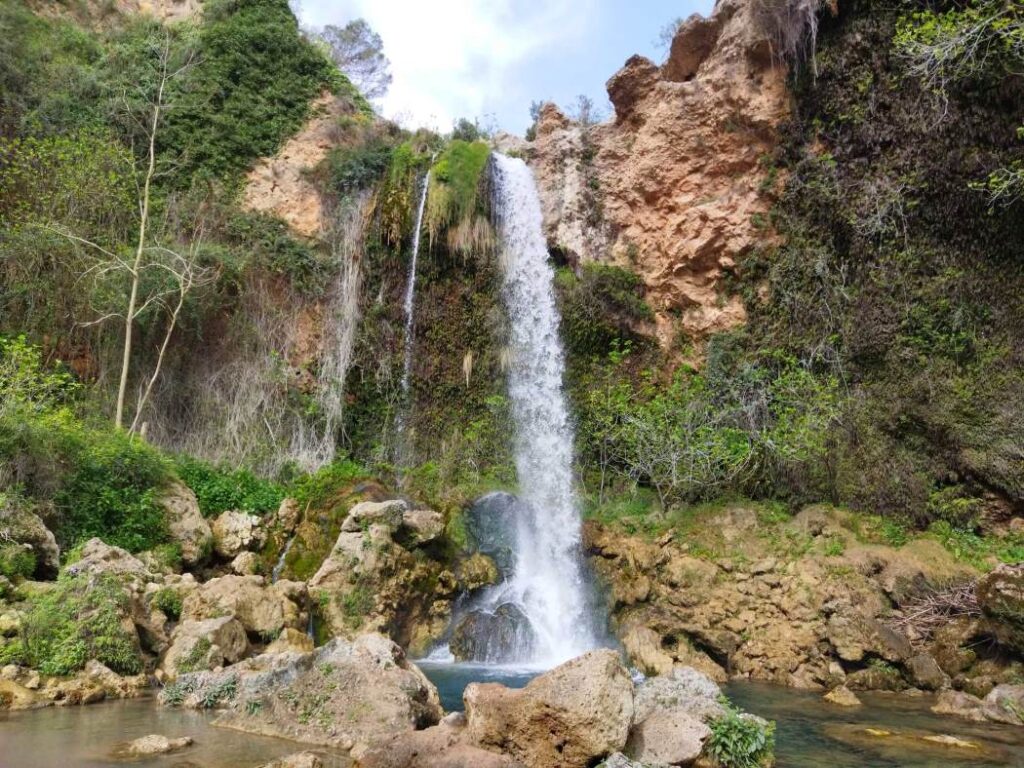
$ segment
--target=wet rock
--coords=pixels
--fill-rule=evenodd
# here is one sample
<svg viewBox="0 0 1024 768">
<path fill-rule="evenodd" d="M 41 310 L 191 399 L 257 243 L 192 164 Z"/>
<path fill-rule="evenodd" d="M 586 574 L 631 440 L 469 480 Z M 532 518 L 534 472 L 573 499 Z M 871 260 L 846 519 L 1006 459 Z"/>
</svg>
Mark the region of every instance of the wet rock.
<svg viewBox="0 0 1024 768">
<path fill-rule="evenodd" d="M 132 757 L 141 757 L 166 754 L 184 749 L 192 744 L 193 740 L 189 737 L 171 738 L 161 735 L 154 734 L 139 738 L 126 745 L 122 751 L 124 755 Z"/>
<path fill-rule="evenodd" d="M 244 551 L 260 549 L 266 541 L 266 533 L 261 520 L 258 516 L 239 511 L 231 510 L 224 512 L 213 521 L 212 532 L 215 552 L 224 559 L 233 559 Z"/>
<path fill-rule="evenodd" d="M 861 706 L 862 702 L 851 690 L 844 685 L 840 685 L 827 693 L 823 698 L 825 701 L 838 706 L 847 707 L 856 707 Z"/>
<path fill-rule="evenodd" d="M 982 699 L 964 692 L 948 690 L 940 693 L 936 704 L 932 707 L 932 711 L 939 714 L 949 714 L 977 722 L 993 722 L 1016 725 L 1024 725 L 1024 685 L 999 685 L 994 688 Z"/>
<path fill-rule="evenodd" d="M 180 482 L 174 482 L 166 488 L 157 501 L 164 510 L 169 531 L 173 540 L 180 545 L 182 563 L 187 566 L 193 566 L 202 562 L 209 554 L 213 545 L 213 536 L 210 526 L 200 513 L 198 502 L 192 490 Z"/>
<path fill-rule="evenodd" d="M 461 589 L 467 592 L 471 592 L 485 586 L 489 586 L 498 582 L 500 576 L 498 568 L 493 559 L 484 554 L 477 552 L 457 564 L 456 575 Z"/>
<path fill-rule="evenodd" d="M 0 710 L 20 710 L 31 709 L 45 705 L 33 691 L 11 679 L 0 678 Z"/>
<path fill-rule="evenodd" d="M 404 732 L 437 724 L 443 713 L 435 688 L 394 642 L 380 635 L 367 634 L 350 641 L 337 638 L 311 653 L 267 653 L 243 661 L 224 670 L 180 675 L 173 691 L 167 687 L 161 694 L 161 702 L 193 708 L 215 707 L 222 710 L 215 724 L 251 733 L 286 738 L 303 743 L 349 749 L 355 757 L 364 753 L 370 745 Z"/>
<path fill-rule="evenodd" d="M 671 709 L 655 711 L 631 729 L 625 753 L 642 764 L 663 765 L 688 765 L 699 757 L 706 741 L 711 736 L 711 729 L 699 719 L 682 711 Z"/>
<path fill-rule="evenodd" d="M 360 532 L 366 530 L 372 525 L 382 525 L 392 534 L 402 525 L 403 517 L 408 509 L 406 502 L 402 500 L 390 500 L 382 502 L 375 502 L 367 501 L 361 502 L 352 507 L 342 525 L 342 532 Z"/>
<path fill-rule="evenodd" d="M 93 659 L 86 663 L 82 675 L 90 681 L 102 687 L 107 698 L 115 698 L 122 699 L 139 697 L 149 686 L 149 682 L 145 674 L 123 676 L 116 673 L 97 660 Z M 37 675 L 35 682 L 37 688 L 39 681 Z"/>
<path fill-rule="evenodd" d="M 979 580 L 976 592 L 979 605 L 989 620 L 986 625 L 999 642 L 1015 650 L 1024 651 L 1024 562 L 1013 565 L 1001 564 Z"/>
<path fill-rule="evenodd" d="M 174 679 L 178 674 L 213 669 L 238 662 L 248 653 L 249 645 L 244 626 L 231 615 L 199 621 L 191 620 L 182 621 L 175 629 L 168 649 L 161 664 L 161 669 L 167 679 Z"/>
<path fill-rule="evenodd" d="M 632 683 L 628 673 L 614 651 L 599 650 L 587 653 L 535 678 L 523 689 L 513 690 L 501 685 L 474 683 L 468 686 L 464 695 L 468 735 L 476 745 L 504 752 L 530 768 L 566 768 L 593 764 L 599 759 L 624 748 L 634 713 Z"/>
<path fill-rule="evenodd" d="M 0 494 L 0 542 L 10 542 L 29 546 L 36 558 L 35 576 L 45 579 L 55 578 L 60 568 L 60 550 L 53 534 L 36 514 L 17 505 L 15 501 L 4 494 Z"/>
<path fill-rule="evenodd" d="M 516 522 L 525 512 L 519 499 L 514 495 L 502 492 L 494 492 L 481 497 L 467 510 L 465 519 L 468 536 L 474 549 L 492 559 L 504 579 L 512 574 L 514 563 L 514 553 L 516 545 Z"/>
<path fill-rule="evenodd" d="M 320 756 L 315 753 L 306 751 L 286 756 L 265 764 L 260 768 L 324 768 L 324 763 Z"/>
<path fill-rule="evenodd" d="M 858 670 L 847 675 L 846 684 L 849 689 L 862 691 L 875 690 L 898 692 L 905 690 L 908 686 L 899 671 L 894 667 L 879 664 L 870 666 L 864 669 Z"/>
<path fill-rule="evenodd" d="M 493 613 L 485 611 L 473 611 L 462 618 L 453 631 L 450 643 L 451 651 L 458 661 L 497 662 L 512 659 L 529 657 L 536 642 L 535 635 L 528 619 L 517 606 L 510 603 L 501 604 Z"/>
<path fill-rule="evenodd" d="M 289 652 L 306 653 L 314 650 L 314 641 L 309 635 L 294 628 L 286 627 L 280 634 L 265 650 L 266 653 L 284 653 Z"/>
<path fill-rule="evenodd" d="M 944 673 L 934 658 L 927 654 L 918 654 L 911 658 L 906 665 L 907 672 L 910 680 L 916 687 L 926 690 L 935 691 L 948 686 L 950 681 L 948 676 Z"/>
<path fill-rule="evenodd" d="M 412 547 L 422 546 L 437 540 L 444 533 L 444 517 L 437 511 L 426 509 L 406 509 L 402 515 L 401 528 L 403 535 L 402 543 Z"/>
</svg>

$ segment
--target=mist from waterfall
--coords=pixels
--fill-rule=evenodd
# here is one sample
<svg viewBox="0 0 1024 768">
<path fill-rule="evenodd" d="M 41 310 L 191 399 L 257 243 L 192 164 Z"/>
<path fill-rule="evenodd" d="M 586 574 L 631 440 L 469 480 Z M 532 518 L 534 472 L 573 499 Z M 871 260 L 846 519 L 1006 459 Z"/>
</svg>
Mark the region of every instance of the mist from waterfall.
<svg viewBox="0 0 1024 768">
<path fill-rule="evenodd" d="M 573 487 L 572 465 L 574 436 L 563 388 L 565 356 L 559 333 L 559 318 L 553 286 L 554 272 L 549 264 L 539 198 L 532 173 L 523 161 L 495 153 L 493 157 L 493 206 L 502 246 L 503 297 L 509 320 L 510 364 L 508 368 L 508 391 L 514 426 L 514 447 L 521 512 L 517 515 L 513 574 L 508 581 L 492 589 L 486 600 L 492 609 L 511 602 L 528 620 L 534 636 L 523 652 L 529 656 L 505 661 L 557 664 L 598 645 L 592 625 L 582 564 L 580 515 Z"/>
</svg>

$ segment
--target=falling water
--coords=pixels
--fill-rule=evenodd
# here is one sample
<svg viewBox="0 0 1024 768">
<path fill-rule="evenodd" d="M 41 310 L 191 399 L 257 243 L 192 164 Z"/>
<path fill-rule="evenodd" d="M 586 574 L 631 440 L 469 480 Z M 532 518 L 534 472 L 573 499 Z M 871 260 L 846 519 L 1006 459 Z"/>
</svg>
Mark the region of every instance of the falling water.
<svg viewBox="0 0 1024 768">
<path fill-rule="evenodd" d="M 423 178 L 416 218 L 404 303 L 405 324 L 404 329 L 404 349 L 403 372 L 401 383 L 403 396 L 408 404 L 410 389 L 410 380 L 413 351 L 413 331 L 415 290 L 417 273 L 417 265 L 421 236 L 422 223 L 429 184 L 430 173 L 428 171 Z"/>
<path fill-rule="evenodd" d="M 509 318 L 511 363 L 508 374 L 508 389 L 515 430 L 515 458 L 522 510 L 518 516 L 512 577 L 487 597 L 493 608 L 511 602 L 527 617 L 535 638 L 523 651 L 529 658 L 507 659 L 548 664 L 559 663 L 597 645 L 587 608 L 586 589 L 581 561 L 581 522 L 572 483 L 573 433 L 563 389 L 564 353 L 558 332 L 559 321 L 542 222 L 541 207 L 532 173 L 522 160 L 494 154 L 494 209 L 503 246 L 503 296 Z"/>
<path fill-rule="evenodd" d="M 281 553 L 277 562 L 272 570 L 271 577 L 271 583 L 276 583 L 279 579 L 285 565 L 286 559 L 295 540 L 295 535 L 292 535 L 286 543 Z"/>
</svg>

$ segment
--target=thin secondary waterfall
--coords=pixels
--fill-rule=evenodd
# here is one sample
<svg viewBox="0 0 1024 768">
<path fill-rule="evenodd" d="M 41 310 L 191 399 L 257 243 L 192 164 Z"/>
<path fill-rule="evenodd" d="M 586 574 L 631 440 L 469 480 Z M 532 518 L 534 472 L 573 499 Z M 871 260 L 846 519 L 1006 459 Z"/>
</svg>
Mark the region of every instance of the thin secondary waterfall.
<svg viewBox="0 0 1024 768">
<path fill-rule="evenodd" d="M 513 576 L 489 597 L 493 609 L 510 602 L 528 618 L 533 637 L 523 650 L 529 657 L 507 660 L 559 663 L 597 645 L 588 611 L 587 591 L 581 560 L 581 521 L 572 482 L 573 435 L 563 389 L 564 353 L 558 331 L 559 321 L 553 286 L 554 273 L 549 263 L 539 198 L 531 171 L 523 161 L 495 153 L 493 196 L 495 214 L 503 249 L 503 296 L 509 318 L 511 362 L 508 373 L 508 391 L 515 428 L 515 460 L 522 504 L 516 523 Z"/>
<path fill-rule="evenodd" d="M 418 255 L 420 246 L 422 224 L 429 185 L 430 174 L 429 170 L 423 177 L 413 236 L 411 255 L 404 302 L 404 317 L 405 315 L 403 373 L 401 383 L 403 395 L 408 403 L 410 388 L 410 379 L 413 355 L 414 337 L 414 313 Z"/>
</svg>

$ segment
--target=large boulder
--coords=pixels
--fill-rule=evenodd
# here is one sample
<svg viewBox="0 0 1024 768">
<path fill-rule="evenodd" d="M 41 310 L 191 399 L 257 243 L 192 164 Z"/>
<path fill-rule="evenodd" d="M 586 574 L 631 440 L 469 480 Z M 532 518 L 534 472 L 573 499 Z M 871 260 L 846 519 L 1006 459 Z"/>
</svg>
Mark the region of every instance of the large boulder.
<svg viewBox="0 0 1024 768">
<path fill-rule="evenodd" d="M 164 489 L 157 501 L 164 510 L 166 520 L 171 537 L 180 546 L 182 563 L 187 566 L 194 566 L 206 559 L 213 547 L 213 535 L 209 525 L 202 515 L 195 495 L 190 488 L 179 482 L 173 482 Z"/>
<path fill-rule="evenodd" d="M 850 662 L 861 662 L 869 655 L 877 656 L 889 662 L 900 663 L 907 661 L 913 654 L 913 650 L 907 637 L 872 618 L 867 618 L 851 611 L 845 614 L 835 614 L 830 617 L 827 627 L 827 637 L 841 659 Z"/>
<path fill-rule="evenodd" d="M 396 531 L 402 524 L 404 516 L 408 510 L 408 506 L 404 500 L 391 500 L 382 502 L 375 502 L 367 501 L 356 504 L 349 512 L 342 525 L 342 532 L 357 532 L 366 530 L 373 525 L 382 525 L 392 532 Z"/>
<path fill-rule="evenodd" d="M 492 492 L 478 499 L 466 512 L 465 521 L 470 542 L 475 550 L 490 557 L 496 565 L 502 577 L 506 578 L 511 575 L 514 565 L 514 555 L 517 539 L 517 521 L 524 513 L 521 501 L 514 495 L 503 492 Z"/>
<path fill-rule="evenodd" d="M 275 637 L 286 627 L 302 628 L 303 624 L 300 607 L 289 598 L 287 591 L 290 587 L 281 583 L 268 585 L 262 576 L 249 576 L 227 575 L 209 580 L 195 589 L 185 597 L 182 607 L 182 620 L 200 621 L 210 618 L 229 616 L 237 618 L 247 632 L 267 639 Z"/>
<path fill-rule="evenodd" d="M 149 571 L 142 561 L 132 555 L 126 550 L 119 547 L 108 545 L 98 538 L 92 538 L 82 547 L 80 559 L 66 568 L 66 573 L 72 576 L 85 575 L 96 576 L 109 574 L 141 584 L 155 579 L 154 575 Z"/>
<path fill-rule="evenodd" d="M 1000 643 L 1018 651 L 1024 651 L 1024 562 L 1012 565 L 1006 564 L 999 565 L 979 580 L 976 591 L 978 602 L 984 614 L 988 619 L 986 626 Z"/>
<path fill-rule="evenodd" d="M 983 699 L 961 691 L 947 690 L 940 693 L 936 703 L 931 710 L 938 714 L 947 714 L 978 722 L 992 722 L 1016 725 L 1024 725 L 1024 685 L 997 685 Z"/>
<path fill-rule="evenodd" d="M 423 546 L 435 541 L 443 534 L 445 526 L 443 515 L 439 512 L 428 509 L 407 509 L 403 512 L 401 525 L 402 543 L 411 547 Z"/>
<path fill-rule="evenodd" d="M 489 751 L 469 742 L 466 734 L 465 717 L 459 712 L 446 717 L 437 725 L 424 730 L 407 732 L 375 745 L 358 760 L 358 768 L 522 768 L 522 764 L 508 756 Z"/>
<path fill-rule="evenodd" d="M 677 667 L 668 674 L 646 679 L 637 686 L 635 698 L 635 722 L 640 723 L 658 711 L 680 711 L 690 715 L 704 722 L 709 722 L 724 715 L 725 711 L 720 702 L 721 692 L 717 684 L 707 676 L 694 669 L 686 667 Z"/>
<path fill-rule="evenodd" d="M 338 637 L 312 653 L 263 654 L 218 672 L 202 672 L 179 676 L 175 686 L 166 688 L 161 695 L 162 703 L 207 709 L 211 704 L 222 710 L 216 724 L 247 732 L 291 739 L 299 742 L 352 750 L 354 757 L 363 754 L 370 745 L 411 730 L 437 724 L 443 713 L 436 689 L 418 669 L 407 660 L 401 648 L 384 636 L 369 633 L 348 642 Z"/>
<path fill-rule="evenodd" d="M 189 620 L 181 622 L 173 632 L 170 645 L 161 664 L 161 669 L 166 679 L 174 679 L 178 674 L 213 669 L 240 661 L 250 649 L 244 626 L 231 615 L 199 621 Z"/>
<path fill-rule="evenodd" d="M 682 711 L 674 710 L 658 710 L 648 716 L 631 730 L 625 750 L 626 754 L 644 765 L 663 765 L 678 766 L 689 765 L 701 755 L 706 741 L 711 736 L 711 729 L 699 719 Z"/>
<path fill-rule="evenodd" d="M 224 559 L 233 559 L 241 553 L 248 550 L 255 550 L 261 548 L 266 540 L 266 532 L 259 517 L 240 511 L 230 510 L 223 513 L 215 519 L 212 525 L 213 545 L 217 554 Z"/>
<path fill-rule="evenodd" d="M 536 637 L 528 619 L 518 607 L 510 603 L 504 603 L 492 612 L 481 610 L 472 611 L 462 618 L 454 628 L 449 646 L 457 661 L 498 662 L 531 657 L 536 641 Z"/>
<path fill-rule="evenodd" d="M 467 687 L 464 696 L 468 734 L 472 742 L 486 748 L 502 751 L 531 768 L 567 768 L 594 764 L 599 759 L 622 749 L 626 742 L 634 713 L 632 680 L 616 652 L 603 649 L 587 653 L 535 678 L 525 688 L 514 690 L 495 683 L 473 683 Z"/>
<path fill-rule="evenodd" d="M 23 508 L 8 496 L 0 493 L 0 542 L 9 542 L 30 546 L 36 560 L 35 575 L 41 578 L 55 578 L 60 568 L 60 551 L 53 534 L 36 514 Z"/>
</svg>

